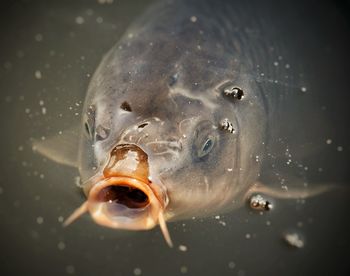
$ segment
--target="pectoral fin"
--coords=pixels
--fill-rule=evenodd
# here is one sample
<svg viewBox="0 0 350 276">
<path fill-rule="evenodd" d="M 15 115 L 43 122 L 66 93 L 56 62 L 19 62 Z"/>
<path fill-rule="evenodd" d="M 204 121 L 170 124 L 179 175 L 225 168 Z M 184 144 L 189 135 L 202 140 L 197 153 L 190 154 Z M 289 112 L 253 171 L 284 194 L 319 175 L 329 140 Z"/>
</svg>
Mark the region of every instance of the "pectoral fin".
<svg viewBox="0 0 350 276">
<path fill-rule="evenodd" d="M 321 184 L 314 187 L 287 188 L 283 189 L 282 187 L 270 187 L 258 182 L 251 187 L 247 193 L 247 198 L 250 198 L 254 194 L 263 194 L 274 198 L 287 199 L 302 199 L 315 196 L 332 190 L 340 186 L 330 184 Z"/>
<path fill-rule="evenodd" d="M 47 138 L 43 140 L 33 140 L 32 147 L 33 151 L 37 152 L 51 160 L 60 164 L 66 165 L 68 166 L 77 167 L 78 148 L 79 144 L 80 135 L 77 126 L 64 131 L 60 134 L 53 136 Z"/>
</svg>

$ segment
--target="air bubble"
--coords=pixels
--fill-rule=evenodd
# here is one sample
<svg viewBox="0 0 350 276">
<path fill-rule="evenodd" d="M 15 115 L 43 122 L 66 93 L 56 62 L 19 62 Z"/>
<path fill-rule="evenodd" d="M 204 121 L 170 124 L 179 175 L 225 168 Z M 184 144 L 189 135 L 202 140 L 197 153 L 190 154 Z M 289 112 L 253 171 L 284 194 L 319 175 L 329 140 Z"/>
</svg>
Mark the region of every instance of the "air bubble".
<svg viewBox="0 0 350 276">
<path fill-rule="evenodd" d="M 250 207 L 255 210 L 266 211 L 271 210 L 273 206 L 272 206 L 271 202 L 270 202 L 265 199 L 259 194 L 252 196 L 250 200 Z"/>
</svg>

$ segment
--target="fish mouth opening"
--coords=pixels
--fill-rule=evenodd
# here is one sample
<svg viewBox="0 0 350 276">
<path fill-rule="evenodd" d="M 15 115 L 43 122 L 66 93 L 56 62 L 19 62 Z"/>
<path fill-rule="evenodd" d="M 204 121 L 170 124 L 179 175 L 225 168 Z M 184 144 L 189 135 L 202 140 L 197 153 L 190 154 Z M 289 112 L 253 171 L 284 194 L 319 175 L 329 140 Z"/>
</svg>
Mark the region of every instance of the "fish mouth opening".
<svg viewBox="0 0 350 276">
<path fill-rule="evenodd" d="M 159 224 L 164 237 L 169 246 L 173 246 L 166 224 L 164 215 L 164 211 L 168 203 L 167 195 L 159 180 L 154 184 L 150 179 L 149 167 L 147 154 L 139 147 L 131 144 L 126 145 L 117 145 L 111 152 L 110 157 L 103 171 L 102 175 L 97 176 L 91 187 L 87 192 L 87 201 L 84 203 L 71 214 L 63 224 L 67 226 L 84 213 L 88 211 L 95 222 L 100 225 L 116 229 L 139 230 L 145 230 L 150 229 Z"/>
<path fill-rule="evenodd" d="M 118 176 L 107 178 L 102 180 L 91 189 L 88 199 L 88 209 L 95 222 L 101 225 L 113 228 L 133 230 L 143 230 L 153 228 L 158 222 L 159 213 L 162 212 L 162 207 L 160 202 L 148 184 L 134 178 Z"/>
<path fill-rule="evenodd" d="M 148 156 L 139 146 L 132 144 L 122 144 L 117 146 L 110 152 L 110 157 L 104 168 L 102 177 L 91 188 L 88 194 L 88 209 L 95 222 L 102 225 L 113 228 L 133 230 L 140 230 L 153 228 L 159 221 L 159 216 L 163 213 L 166 206 L 165 200 L 161 193 L 161 183 L 153 184 L 150 179 Z"/>
<path fill-rule="evenodd" d="M 125 185 L 120 185 L 116 186 L 112 185 L 102 189 L 97 196 L 99 202 L 107 202 L 111 204 L 117 203 L 125 206 L 128 208 L 134 209 L 138 208 L 142 208 L 146 207 L 149 203 L 149 199 L 147 195 L 140 189 Z"/>
</svg>

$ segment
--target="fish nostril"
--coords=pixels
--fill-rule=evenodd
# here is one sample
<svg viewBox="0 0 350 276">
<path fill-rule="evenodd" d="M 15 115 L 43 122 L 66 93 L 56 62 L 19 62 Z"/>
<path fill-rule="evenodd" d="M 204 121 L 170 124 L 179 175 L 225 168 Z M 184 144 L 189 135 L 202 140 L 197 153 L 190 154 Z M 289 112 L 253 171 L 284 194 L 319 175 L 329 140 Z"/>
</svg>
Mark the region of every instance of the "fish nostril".
<svg viewBox="0 0 350 276">
<path fill-rule="evenodd" d="M 113 209 L 113 204 L 118 204 L 123 205 L 128 208 L 134 209 L 146 207 L 149 203 L 149 198 L 144 192 L 139 189 L 128 186 L 117 185 L 119 186 L 109 186 L 101 190 L 97 196 L 97 200 L 101 202 L 105 202 L 112 205 L 111 206 Z"/>
<path fill-rule="evenodd" d="M 99 125 L 98 127 L 97 125 L 95 136 L 96 141 L 101 141 L 107 139 L 110 133 L 110 129 L 106 128 L 101 125 Z"/>
<path fill-rule="evenodd" d="M 127 101 L 124 101 L 120 106 L 120 108 L 124 110 L 124 111 L 131 112 L 132 112 L 132 109 L 130 105 Z"/>
<path fill-rule="evenodd" d="M 142 129 L 148 125 L 148 123 L 142 123 L 144 124 L 140 124 L 138 127 L 138 129 Z"/>
</svg>

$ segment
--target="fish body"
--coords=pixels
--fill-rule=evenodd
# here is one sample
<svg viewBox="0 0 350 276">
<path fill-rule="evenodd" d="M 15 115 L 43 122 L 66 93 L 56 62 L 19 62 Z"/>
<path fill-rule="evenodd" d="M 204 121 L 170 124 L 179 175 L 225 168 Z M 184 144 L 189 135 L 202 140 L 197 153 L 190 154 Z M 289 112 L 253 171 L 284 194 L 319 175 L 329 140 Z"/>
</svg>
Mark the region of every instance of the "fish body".
<svg viewBox="0 0 350 276">
<path fill-rule="evenodd" d="M 271 143 L 279 109 L 284 97 L 288 94 L 294 79 L 282 84 L 271 81 L 283 73 L 272 62 L 282 55 L 288 57 L 278 37 L 282 33 L 271 20 L 274 11 L 269 10 L 262 1 L 217 1 L 177 0 L 156 3 L 134 22 L 115 46 L 105 55 L 93 76 L 86 96 L 78 142 L 77 166 L 81 175 L 82 187 L 88 199 L 68 221 L 70 222 L 85 211 L 89 211 L 96 222 L 109 227 L 137 230 L 148 229 L 160 224 L 166 236 L 165 221 L 188 218 L 195 216 L 205 217 L 215 213 L 224 212 L 242 206 L 251 191 L 257 190 L 262 165 L 267 147 Z M 38 150 L 49 156 L 45 146 L 37 145 Z"/>
</svg>

